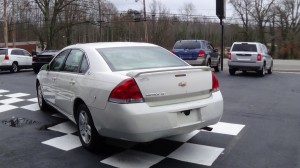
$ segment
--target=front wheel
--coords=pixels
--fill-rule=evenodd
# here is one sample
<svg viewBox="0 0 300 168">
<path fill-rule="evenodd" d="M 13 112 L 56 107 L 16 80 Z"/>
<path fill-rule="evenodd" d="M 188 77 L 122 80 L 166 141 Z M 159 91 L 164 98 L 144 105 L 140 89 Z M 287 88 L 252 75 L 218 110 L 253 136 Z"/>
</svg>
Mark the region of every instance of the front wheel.
<svg viewBox="0 0 300 168">
<path fill-rule="evenodd" d="M 19 71 L 19 68 L 17 63 L 13 63 L 11 68 L 10 72 L 15 73 Z"/>
<path fill-rule="evenodd" d="M 38 104 L 40 108 L 42 111 L 46 111 L 49 107 L 49 106 L 44 99 L 40 83 L 37 83 L 37 92 Z"/>
<path fill-rule="evenodd" d="M 89 110 L 85 104 L 81 104 L 77 109 L 77 114 L 76 118 L 77 122 L 77 127 L 79 131 L 79 137 L 82 144 L 85 148 L 91 151 L 94 151 L 97 144 L 97 142 L 99 142 L 103 140 L 103 137 L 100 137 L 95 127 L 90 113 Z"/>
</svg>

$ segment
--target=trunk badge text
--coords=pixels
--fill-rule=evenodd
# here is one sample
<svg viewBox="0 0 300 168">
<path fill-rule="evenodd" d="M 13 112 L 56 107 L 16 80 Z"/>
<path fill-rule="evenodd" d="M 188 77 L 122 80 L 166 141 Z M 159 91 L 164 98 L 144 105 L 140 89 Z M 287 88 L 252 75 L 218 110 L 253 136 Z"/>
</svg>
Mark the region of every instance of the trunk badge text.
<svg viewBox="0 0 300 168">
<path fill-rule="evenodd" d="M 183 81 L 179 83 L 178 86 L 183 87 L 185 87 L 187 84 L 187 82 L 183 82 Z"/>
</svg>

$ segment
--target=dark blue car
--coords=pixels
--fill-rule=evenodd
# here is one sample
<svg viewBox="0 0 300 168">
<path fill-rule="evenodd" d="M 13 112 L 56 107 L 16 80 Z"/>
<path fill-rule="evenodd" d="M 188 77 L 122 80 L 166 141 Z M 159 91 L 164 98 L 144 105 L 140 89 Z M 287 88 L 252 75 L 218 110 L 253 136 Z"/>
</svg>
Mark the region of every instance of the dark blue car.
<svg viewBox="0 0 300 168">
<path fill-rule="evenodd" d="M 216 72 L 218 72 L 220 68 L 220 57 L 217 49 L 215 49 L 211 43 L 205 40 L 180 40 L 175 43 L 175 44 L 172 50 L 173 53 L 188 63 L 192 65 L 204 66 L 208 66 L 214 68 Z"/>
</svg>

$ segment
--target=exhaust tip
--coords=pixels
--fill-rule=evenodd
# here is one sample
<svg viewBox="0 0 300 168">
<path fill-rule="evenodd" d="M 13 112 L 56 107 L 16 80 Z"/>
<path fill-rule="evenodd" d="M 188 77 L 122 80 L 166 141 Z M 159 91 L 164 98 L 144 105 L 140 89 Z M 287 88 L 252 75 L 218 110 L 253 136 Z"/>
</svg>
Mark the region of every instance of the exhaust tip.
<svg viewBox="0 0 300 168">
<path fill-rule="evenodd" d="M 201 129 L 201 130 L 210 131 L 214 130 L 213 129 L 212 127 L 204 127 L 202 128 Z"/>
</svg>

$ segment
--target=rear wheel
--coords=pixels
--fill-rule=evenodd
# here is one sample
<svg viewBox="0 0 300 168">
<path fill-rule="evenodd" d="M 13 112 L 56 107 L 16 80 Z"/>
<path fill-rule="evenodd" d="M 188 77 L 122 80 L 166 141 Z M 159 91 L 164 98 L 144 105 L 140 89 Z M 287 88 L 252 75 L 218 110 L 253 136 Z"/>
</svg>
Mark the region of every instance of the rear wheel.
<svg viewBox="0 0 300 168">
<path fill-rule="evenodd" d="M 15 73 L 19 71 L 19 69 L 18 64 L 14 62 L 12 65 L 10 72 Z"/>
<path fill-rule="evenodd" d="M 220 63 L 221 65 L 220 61 L 221 60 L 219 60 L 216 67 L 214 67 L 215 72 L 219 72 L 220 70 Z"/>
<path fill-rule="evenodd" d="M 103 141 L 104 138 L 99 135 L 95 127 L 90 113 L 89 110 L 85 104 L 80 104 L 77 109 L 76 115 L 77 127 L 78 127 L 80 140 L 83 146 L 84 147 L 89 150 L 93 152 L 96 148 L 97 142 L 99 142 Z"/>
<path fill-rule="evenodd" d="M 234 69 L 229 69 L 230 76 L 231 75 L 235 75 L 236 70 Z"/>
<path fill-rule="evenodd" d="M 268 70 L 268 74 L 272 74 L 273 70 L 273 63 L 272 61 L 271 66 Z"/>
<path fill-rule="evenodd" d="M 262 77 L 265 76 L 266 72 L 266 68 L 265 65 L 264 65 L 261 70 L 260 70 L 256 73 L 260 74 L 258 75 Z"/>
</svg>

